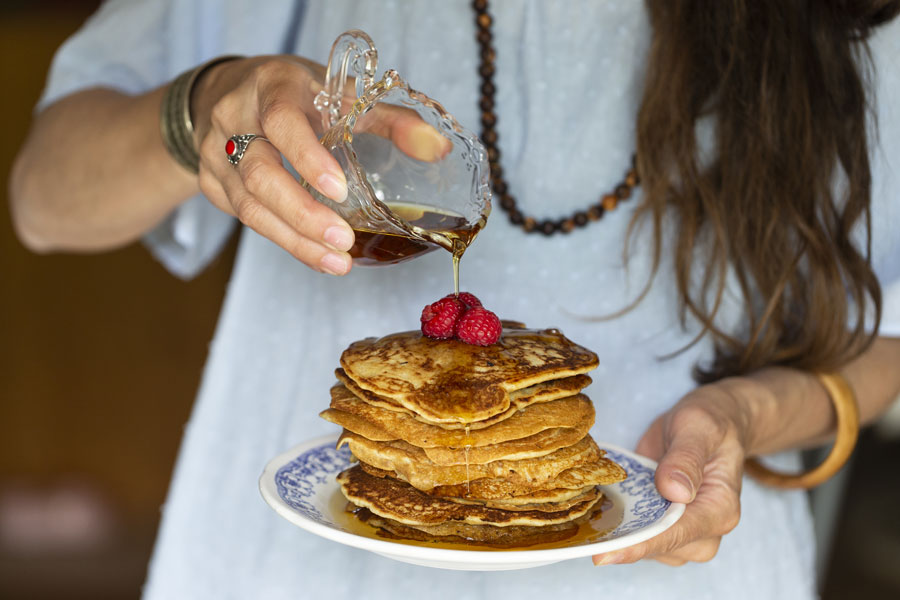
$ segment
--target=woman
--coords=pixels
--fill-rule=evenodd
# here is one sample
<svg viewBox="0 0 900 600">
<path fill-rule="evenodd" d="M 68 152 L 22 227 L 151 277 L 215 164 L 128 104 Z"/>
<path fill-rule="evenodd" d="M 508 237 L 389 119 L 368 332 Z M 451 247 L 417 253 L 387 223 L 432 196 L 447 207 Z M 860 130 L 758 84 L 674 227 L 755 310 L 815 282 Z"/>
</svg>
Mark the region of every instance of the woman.
<svg viewBox="0 0 900 600">
<path fill-rule="evenodd" d="M 15 166 L 12 205 L 20 238 L 35 251 L 107 249 L 142 238 L 174 273 L 191 277 L 215 255 L 236 217 L 247 226 L 200 392 L 179 458 L 145 592 L 148 598 L 241 597 L 401 597 L 426 590 L 435 598 L 592 592 L 631 597 L 813 598 L 811 529 L 803 494 L 774 491 L 742 477 L 743 458 L 823 442 L 835 428 L 831 403 L 810 369 L 841 372 L 855 390 L 866 422 L 882 412 L 900 390 L 900 313 L 897 309 L 899 244 L 889 224 L 897 222 L 899 181 L 888 163 L 900 143 L 900 118 L 889 106 L 900 81 L 887 67 L 900 48 L 898 22 L 883 25 L 871 38 L 878 145 L 867 133 L 864 39 L 898 12 L 897 2 L 804 2 L 492 3 L 485 21 L 483 3 L 274 2 L 205 4 L 172 0 L 108 4 L 58 53 L 33 131 Z M 419 309 L 451 285 L 448 257 L 437 253 L 394 268 L 350 270 L 348 226 L 301 190 L 281 166 L 280 153 L 324 195 L 340 200 L 346 185 L 338 167 L 315 141 L 317 71 L 337 34 L 352 27 L 367 30 L 380 50 L 380 69 L 393 67 L 471 128 L 479 121 L 497 136 L 502 182 L 494 165 L 496 203 L 508 208 L 511 224 L 498 211 L 463 261 L 463 285 L 504 316 L 538 327 L 555 326 L 601 356 L 590 393 L 598 409 L 594 438 L 631 447 L 660 460 L 656 483 L 664 497 L 689 504 L 683 518 L 665 534 L 621 552 L 594 557 L 597 563 L 632 563 L 598 573 L 584 560 L 524 572 L 464 573 L 425 570 L 326 542 L 286 525 L 259 500 L 254 487 L 258 472 L 271 455 L 330 429 L 318 419 L 340 350 L 355 339 L 416 327 Z M 233 53 L 256 56 L 218 63 L 201 73 L 190 99 L 199 150 L 199 177 L 178 164 L 158 137 L 159 106 L 174 76 L 212 57 Z M 576 220 L 621 180 L 635 151 L 642 182 L 629 201 L 607 200 L 602 219 L 546 237 L 522 231 L 548 219 Z M 225 140 L 243 133 L 263 133 L 272 143 L 252 143 L 235 169 L 226 161 Z M 613 321 L 590 319 L 630 307 Z M 781 465 L 797 467 L 796 455 L 786 454 Z"/>
</svg>

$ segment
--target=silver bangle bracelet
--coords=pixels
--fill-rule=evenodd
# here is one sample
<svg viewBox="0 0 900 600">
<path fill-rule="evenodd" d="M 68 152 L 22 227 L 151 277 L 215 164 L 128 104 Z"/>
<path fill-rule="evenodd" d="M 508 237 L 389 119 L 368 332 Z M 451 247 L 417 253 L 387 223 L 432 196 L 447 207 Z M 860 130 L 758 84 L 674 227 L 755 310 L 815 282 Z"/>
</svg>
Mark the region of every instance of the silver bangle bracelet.
<svg viewBox="0 0 900 600">
<path fill-rule="evenodd" d="M 171 83 L 162 100 L 160 112 L 160 131 L 164 145 L 171 156 L 181 165 L 194 174 L 198 173 L 199 163 L 199 155 L 194 138 L 194 128 L 191 113 L 191 97 L 194 86 L 200 75 L 213 66 L 226 61 L 244 58 L 236 55 L 227 55 L 215 58 L 181 74 Z"/>
</svg>

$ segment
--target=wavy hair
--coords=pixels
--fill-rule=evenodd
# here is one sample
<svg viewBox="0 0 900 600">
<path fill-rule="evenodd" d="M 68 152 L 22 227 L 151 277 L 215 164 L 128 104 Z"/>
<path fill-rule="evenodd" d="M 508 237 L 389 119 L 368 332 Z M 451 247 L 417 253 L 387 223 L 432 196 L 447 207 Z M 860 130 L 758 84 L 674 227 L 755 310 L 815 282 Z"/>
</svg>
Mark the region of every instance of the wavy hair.
<svg viewBox="0 0 900 600">
<path fill-rule="evenodd" d="M 873 28 L 900 13 L 900 0 L 647 0 L 653 32 L 646 82 L 637 123 L 637 163 L 645 196 L 631 224 L 648 217 L 654 225 L 654 273 L 659 268 L 664 222 L 674 216 L 673 258 L 682 322 L 693 316 L 714 339 L 715 356 L 710 364 L 695 367 L 695 377 L 702 383 L 771 365 L 827 370 L 837 368 L 863 351 L 876 335 L 866 328 L 864 308 L 880 320 L 882 294 L 870 261 L 870 193 L 868 81 L 870 62 L 865 40 Z M 715 322 L 728 276 L 737 282 L 746 307 L 745 330 L 737 334 L 726 332 Z M 704 157 L 696 135 L 698 120 L 711 116 L 716 153 Z M 860 226 L 865 230 L 861 249 L 853 242 Z"/>
</svg>

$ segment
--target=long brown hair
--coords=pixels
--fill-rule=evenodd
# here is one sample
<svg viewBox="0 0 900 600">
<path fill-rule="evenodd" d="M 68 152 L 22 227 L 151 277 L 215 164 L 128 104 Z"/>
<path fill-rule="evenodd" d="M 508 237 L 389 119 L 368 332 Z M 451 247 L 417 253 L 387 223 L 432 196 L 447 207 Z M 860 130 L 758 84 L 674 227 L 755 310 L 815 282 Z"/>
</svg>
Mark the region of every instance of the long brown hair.
<svg viewBox="0 0 900 600">
<path fill-rule="evenodd" d="M 804 0 L 647 0 L 653 31 L 646 84 L 637 124 L 637 156 L 645 196 L 632 224 L 648 216 L 654 225 L 654 272 L 659 265 L 665 219 L 673 218 L 677 226 L 672 249 L 683 322 L 694 316 L 713 337 L 716 353 L 711 365 L 698 365 L 695 375 L 699 381 L 708 381 L 774 364 L 807 369 L 834 369 L 863 351 L 875 335 L 866 329 L 863 307 L 870 307 L 877 323 L 881 310 L 881 289 L 869 261 L 870 189 L 866 38 L 872 28 L 900 13 L 900 1 Z M 746 308 L 746 330 L 737 334 L 726 332 L 714 322 L 729 271 L 740 288 Z M 696 125 L 703 117 L 711 117 L 716 153 L 706 157 L 697 142 Z M 866 230 L 861 249 L 853 243 L 858 224 Z M 698 248 L 708 261 L 697 263 Z"/>
</svg>

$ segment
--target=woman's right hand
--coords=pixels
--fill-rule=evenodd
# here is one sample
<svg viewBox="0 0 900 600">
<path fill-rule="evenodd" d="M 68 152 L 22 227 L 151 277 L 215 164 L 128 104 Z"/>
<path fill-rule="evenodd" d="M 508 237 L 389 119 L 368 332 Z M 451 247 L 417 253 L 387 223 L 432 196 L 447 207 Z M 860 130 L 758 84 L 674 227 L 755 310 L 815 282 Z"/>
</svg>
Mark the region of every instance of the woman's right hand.
<svg viewBox="0 0 900 600">
<path fill-rule="evenodd" d="M 336 275 L 347 274 L 352 264 L 348 251 L 354 242 L 354 231 L 339 215 L 312 197 L 282 164 L 282 154 L 306 181 L 324 195 L 339 202 L 347 197 L 347 182 L 338 163 L 316 138 L 321 132 L 320 116 L 314 107 L 314 98 L 321 88 L 325 67 L 293 56 L 269 56 L 227 61 L 213 67 L 198 80 L 192 99 L 192 111 L 200 153 L 199 186 L 212 204 L 285 249 L 302 262 L 315 270 Z M 226 159 L 225 144 L 232 135 L 249 133 L 265 136 L 271 142 L 258 141 L 249 145 L 236 168 Z"/>
</svg>

